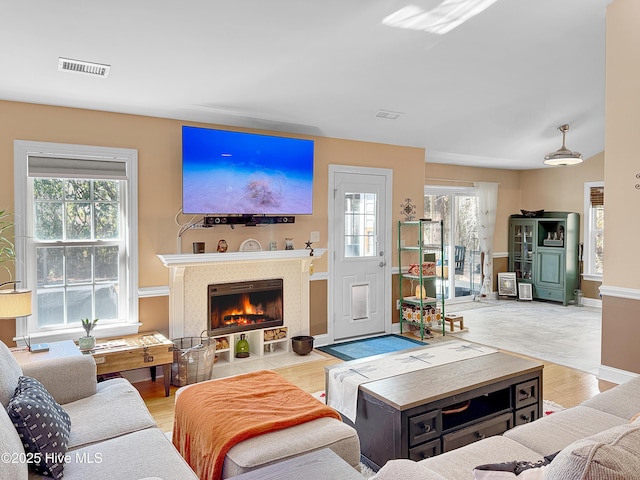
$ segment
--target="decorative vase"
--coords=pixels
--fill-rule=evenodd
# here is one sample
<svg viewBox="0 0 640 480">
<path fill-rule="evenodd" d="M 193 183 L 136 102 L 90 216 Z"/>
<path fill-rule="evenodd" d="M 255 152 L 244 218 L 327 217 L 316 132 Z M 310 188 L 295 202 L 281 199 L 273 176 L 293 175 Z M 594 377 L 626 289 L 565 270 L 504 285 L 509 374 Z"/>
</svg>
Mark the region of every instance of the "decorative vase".
<svg viewBox="0 0 640 480">
<path fill-rule="evenodd" d="M 78 343 L 80 350 L 90 350 L 95 348 L 96 342 L 96 338 L 92 336 L 85 336 L 79 338 Z"/>
<path fill-rule="evenodd" d="M 245 338 L 245 334 L 241 334 L 240 338 L 236 345 L 236 351 L 235 356 L 238 358 L 245 358 L 250 356 L 250 352 L 249 343 Z"/>
<path fill-rule="evenodd" d="M 296 336 L 292 338 L 292 348 L 295 353 L 299 355 L 306 355 L 310 353 L 313 349 L 314 337 L 312 336 Z"/>
</svg>

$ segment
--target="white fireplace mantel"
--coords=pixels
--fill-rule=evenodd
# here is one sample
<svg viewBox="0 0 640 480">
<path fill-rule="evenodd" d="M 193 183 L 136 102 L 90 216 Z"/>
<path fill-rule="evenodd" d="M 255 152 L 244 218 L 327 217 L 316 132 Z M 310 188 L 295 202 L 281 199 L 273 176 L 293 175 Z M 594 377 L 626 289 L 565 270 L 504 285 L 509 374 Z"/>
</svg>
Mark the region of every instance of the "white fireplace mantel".
<svg viewBox="0 0 640 480">
<path fill-rule="evenodd" d="M 183 267 L 198 264 L 210 264 L 224 262 L 251 261 L 268 261 L 283 260 L 302 259 L 313 260 L 314 257 L 321 257 L 326 251 L 326 249 L 314 249 L 311 257 L 309 249 L 298 249 L 296 250 L 256 251 L 194 254 L 175 254 L 157 255 L 165 267 Z"/>
<path fill-rule="evenodd" d="M 290 336 L 309 334 L 309 268 L 313 259 L 323 255 L 327 249 L 314 249 L 312 257 L 308 249 L 292 250 L 260 251 L 193 254 L 178 254 L 156 255 L 169 270 L 169 316 L 169 334 L 172 339 L 199 335 L 208 328 L 208 320 L 207 289 L 209 284 L 275 278 L 283 278 L 284 300 L 284 325 L 288 327 Z"/>
</svg>

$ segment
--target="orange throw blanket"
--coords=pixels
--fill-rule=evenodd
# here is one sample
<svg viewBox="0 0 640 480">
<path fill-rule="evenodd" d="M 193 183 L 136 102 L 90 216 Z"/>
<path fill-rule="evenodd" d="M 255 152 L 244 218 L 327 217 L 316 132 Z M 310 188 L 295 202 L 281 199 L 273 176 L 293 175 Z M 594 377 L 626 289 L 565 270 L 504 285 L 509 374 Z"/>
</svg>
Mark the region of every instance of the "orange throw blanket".
<svg viewBox="0 0 640 480">
<path fill-rule="evenodd" d="M 201 480 L 217 480 L 221 478 L 224 459 L 228 451 L 236 444 L 253 437 L 272 431 L 286 428 L 323 417 L 341 418 L 338 413 L 274 372 L 265 370 L 193 385 L 183 390 L 176 400 L 173 434 L 173 443 Z"/>
</svg>

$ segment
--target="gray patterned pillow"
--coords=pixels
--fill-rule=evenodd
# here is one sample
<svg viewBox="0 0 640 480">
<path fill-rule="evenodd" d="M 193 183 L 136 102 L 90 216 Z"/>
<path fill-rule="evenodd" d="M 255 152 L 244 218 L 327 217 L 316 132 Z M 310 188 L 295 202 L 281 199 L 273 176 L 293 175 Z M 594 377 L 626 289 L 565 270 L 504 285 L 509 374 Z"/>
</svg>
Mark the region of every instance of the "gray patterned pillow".
<svg viewBox="0 0 640 480">
<path fill-rule="evenodd" d="M 639 478 L 640 466 L 640 423 L 636 419 L 633 423 L 616 426 L 586 438 L 578 440 L 563 449 L 552 462 L 544 479 L 559 480 L 570 478 L 601 480 L 626 480 Z"/>
<path fill-rule="evenodd" d="M 31 377 L 21 376 L 14 394 L 7 407 L 7 411 L 22 441 L 28 457 L 30 467 L 37 473 L 58 479 L 63 477 L 64 459 L 67 449 L 70 430 L 70 418 L 66 411 L 57 403 L 42 384 L 37 380 Z"/>
</svg>

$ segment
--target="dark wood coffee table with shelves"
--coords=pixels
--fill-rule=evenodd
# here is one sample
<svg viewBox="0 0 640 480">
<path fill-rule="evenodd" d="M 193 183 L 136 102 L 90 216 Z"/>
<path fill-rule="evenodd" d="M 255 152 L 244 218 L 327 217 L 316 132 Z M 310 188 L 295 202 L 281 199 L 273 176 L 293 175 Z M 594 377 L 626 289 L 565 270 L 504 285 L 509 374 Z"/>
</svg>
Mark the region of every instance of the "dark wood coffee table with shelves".
<svg viewBox="0 0 640 480">
<path fill-rule="evenodd" d="M 486 437 L 500 434 L 517 425 L 535 420 L 542 415 L 542 385 L 543 363 L 498 352 L 492 354 L 468 359 L 361 384 L 358 390 L 357 416 L 354 424 L 344 417 L 344 421 L 356 428 L 361 442 L 361 453 L 372 467 L 377 469 L 391 459 L 404 458 L 419 460 L 443 453 Z M 361 361 L 356 360 L 326 368 L 327 375 L 334 368 Z"/>
</svg>

